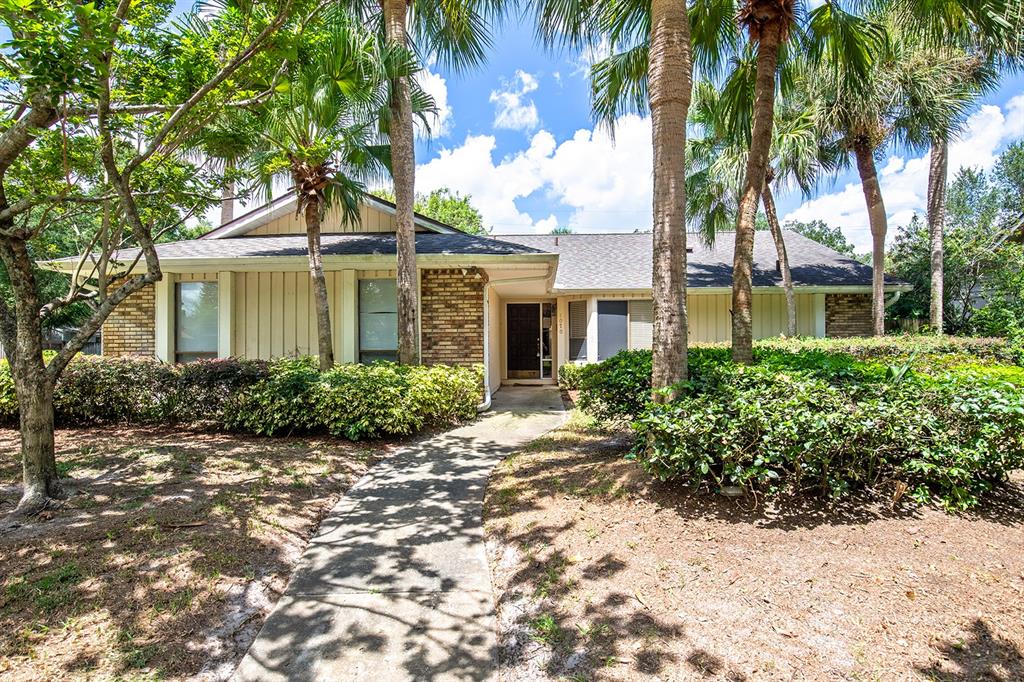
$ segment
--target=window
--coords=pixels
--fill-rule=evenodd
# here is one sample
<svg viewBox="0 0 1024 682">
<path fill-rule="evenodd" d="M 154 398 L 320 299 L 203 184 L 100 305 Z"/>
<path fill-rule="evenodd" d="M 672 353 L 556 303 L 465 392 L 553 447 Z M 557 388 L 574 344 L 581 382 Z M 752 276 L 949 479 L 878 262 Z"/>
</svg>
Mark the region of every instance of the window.
<svg viewBox="0 0 1024 682">
<path fill-rule="evenodd" d="M 360 362 L 365 363 L 384 360 L 397 361 L 398 335 L 397 292 L 396 279 L 365 279 L 359 281 L 359 354 Z"/>
<path fill-rule="evenodd" d="M 653 336 L 653 300 L 631 300 L 629 304 L 629 345 L 631 349 L 651 349 Z"/>
<path fill-rule="evenodd" d="M 598 360 L 604 360 L 609 358 L 628 347 L 628 301 L 598 301 Z"/>
<path fill-rule="evenodd" d="M 177 362 L 187 362 L 199 359 L 217 357 L 218 347 L 218 287 L 216 282 L 181 282 L 176 284 L 175 339 L 175 358 Z"/>
<path fill-rule="evenodd" d="M 587 360 L 587 301 L 570 301 L 568 305 L 569 319 L 569 360 L 574 361 Z"/>
</svg>

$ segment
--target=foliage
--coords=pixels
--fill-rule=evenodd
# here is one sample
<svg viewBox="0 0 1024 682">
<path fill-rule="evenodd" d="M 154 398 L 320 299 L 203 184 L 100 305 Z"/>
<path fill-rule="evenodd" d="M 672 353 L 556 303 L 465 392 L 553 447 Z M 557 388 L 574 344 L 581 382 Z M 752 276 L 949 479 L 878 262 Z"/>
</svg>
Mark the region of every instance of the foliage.
<svg viewBox="0 0 1024 682">
<path fill-rule="evenodd" d="M 815 492 L 837 497 L 890 478 L 907 484 L 913 499 L 963 510 L 978 503 L 979 497 L 1014 469 L 1024 468 L 1024 368 L 1008 362 L 1024 360 L 1017 347 L 1005 340 L 917 336 L 856 339 L 773 340 L 756 344 L 754 367 L 733 364 L 724 345 L 690 349 L 690 378 L 677 400 L 661 405 L 650 402 L 650 353 L 626 350 L 605 362 L 585 367 L 580 380 L 579 407 L 605 421 L 631 420 L 635 435 L 634 456 L 652 475 L 693 485 L 738 485 L 758 493 Z"/>
<path fill-rule="evenodd" d="M 325 431 L 354 440 L 387 435 L 405 435 L 424 428 L 444 426 L 472 417 L 480 398 L 480 370 L 443 366 L 398 365 L 393 363 L 353 364 L 339 365 L 321 374 L 308 359 L 274 361 L 267 379 L 240 393 L 237 409 L 226 419 L 229 427 L 267 435 L 295 431 Z"/>
<path fill-rule="evenodd" d="M 787 221 L 782 228 L 794 231 L 839 253 L 851 257 L 855 256 L 854 246 L 848 241 L 840 228 L 831 225 L 818 219 L 807 222 L 795 221 Z"/>
<path fill-rule="evenodd" d="M 321 374 L 312 358 L 268 362 L 236 359 L 204 360 L 174 366 L 137 358 L 112 359 L 81 356 L 70 363 L 56 386 L 54 402 L 57 423 L 68 427 L 96 424 L 180 424 L 193 427 L 234 430 L 265 435 L 296 432 L 327 432 L 354 440 L 373 437 L 410 434 L 421 429 L 444 426 L 473 417 L 480 393 L 480 370 L 445 366 L 400 366 L 389 363 L 339 365 Z M 5 361 L 0 364 L 0 420 L 11 422 L 17 419 L 18 409 L 9 368 Z"/>
<path fill-rule="evenodd" d="M 961 169 L 949 187 L 946 205 L 947 226 L 944 242 L 944 318 L 947 332 L 1010 336 L 1018 335 L 1024 324 L 1024 257 L 1019 244 L 1011 240 L 1020 230 L 1024 200 L 1024 142 L 1016 142 L 1003 152 L 991 173 L 973 169 Z M 914 290 L 903 295 L 889 311 L 894 318 L 927 317 L 930 304 L 930 247 L 927 227 L 915 216 L 909 224 L 900 228 L 889 254 L 892 274 L 914 285 Z"/>
<path fill-rule="evenodd" d="M 584 371 L 585 365 L 573 363 L 566 363 L 559 367 L 558 372 L 558 382 L 560 387 L 565 390 L 578 390 L 580 387 L 581 377 Z"/>
<path fill-rule="evenodd" d="M 477 235 L 484 235 L 489 232 L 483 225 L 483 218 L 478 208 L 473 204 L 471 194 L 463 195 L 446 187 L 442 187 L 425 194 L 417 194 L 414 203 L 414 210 L 423 215 L 453 227 L 468 234 Z M 383 190 L 375 192 L 378 196 L 392 202 L 394 201 L 394 192 L 390 190 Z"/>
</svg>

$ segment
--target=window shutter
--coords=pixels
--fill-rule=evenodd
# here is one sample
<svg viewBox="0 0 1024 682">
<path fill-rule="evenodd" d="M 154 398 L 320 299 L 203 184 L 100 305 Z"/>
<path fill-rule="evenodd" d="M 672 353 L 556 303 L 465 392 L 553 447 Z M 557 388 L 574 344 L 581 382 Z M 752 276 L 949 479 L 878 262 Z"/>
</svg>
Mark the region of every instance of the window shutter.
<svg viewBox="0 0 1024 682">
<path fill-rule="evenodd" d="M 634 300 L 629 302 L 629 349 L 651 349 L 653 344 L 653 300 Z"/>
<path fill-rule="evenodd" d="M 587 301 L 570 301 L 568 305 L 569 311 L 569 359 L 573 361 L 585 360 L 587 355 L 586 344 L 587 338 Z"/>
</svg>

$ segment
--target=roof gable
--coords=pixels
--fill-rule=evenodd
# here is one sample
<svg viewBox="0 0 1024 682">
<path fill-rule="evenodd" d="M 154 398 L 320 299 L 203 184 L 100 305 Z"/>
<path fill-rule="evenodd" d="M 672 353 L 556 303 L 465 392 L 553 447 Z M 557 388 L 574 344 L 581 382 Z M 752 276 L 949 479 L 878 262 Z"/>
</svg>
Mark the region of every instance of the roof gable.
<svg viewBox="0 0 1024 682">
<path fill-rule="evenodd" d="M 289 193 L 242 215 L 200 236 L 199 240 L 221 239 L 245 236 L 259 236 L 304 233 L 304 226 L 298 213 L 294 194 Z M 340 210 L 328 211 L 325 216 L 322 228 L 323 233 L 344 233 L 360 232 L 395 233 L 395 204 L 367 193 L 363 198 L 360 224 L 346 225 L 342 223 Z M 416 212 L 414 222 L 418 232 L 427 232 L 447 234 L 460 232 L 455 228 Z"/>
</svg>

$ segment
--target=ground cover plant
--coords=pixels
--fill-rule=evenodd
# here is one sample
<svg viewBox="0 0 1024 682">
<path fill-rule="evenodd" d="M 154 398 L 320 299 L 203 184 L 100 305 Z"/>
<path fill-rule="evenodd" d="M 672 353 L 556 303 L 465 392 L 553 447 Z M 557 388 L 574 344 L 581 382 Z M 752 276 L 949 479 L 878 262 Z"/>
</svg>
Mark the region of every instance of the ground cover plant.
<svg viewBox="0 0 1024 682">
<path fill-rule="evenodd" d="M 835 502 L 810 495 L 762 503 L 707 494 L 651 477 L 623 457 L 633 440 L 628 431 L 599 424 L 577 412 L 569 424 L 508 458 L 492 475 L 485 500 L 485 527 L 498 615 L 501 681 L 548 679 L 611 680 L 692 679 L 739 680 L 1011 680 L 1024 679 L 1024 559 L 1014 550 L 1024 539 L 1024 476 L 1018 474 L 972 511 L 952 516 L 934 507 L 892 503 L 888 490 L 862 490 Z"/>
<path fill-rule="evenodd" d="M 24 524 L 0 532 L 0 678 L 7 680 L 112 679 L 227 679 L 282 591 L 308 539 L 324 515 L 374 460 L 387 455 L 388 446 L 377 442 L 367 445 L 326 437 L 269 438 L 165 429 L 161 427 L 97 427 L 57 430 L 57 453 L 63 482 L 74 494 Z M 14 509 L 19 494 L 18 431 L 0 428 L 0 513 Z"/>
<path fill-rule="evenodd" d="M 632 456 L 655 477 L 713 490 L 737 486 L 751 493 L 814 492 L 837 498 L 883 481 L 894 484 L 894 494 L 961 510 L 975 505 L 1013 470 L 1024 468 L 1024 368 L 1014 363 L 1019 349 L 1000 340 L 936 340 L 920 337 L 903 339 L 776 341 L 759 344 L 752 367 L 733 364 L 725 347 L 696 348 L 690 353 L 691 378 L 675 400 L 661 404 L 649 403 L 650 353 L 629 350 L 580 373 L 579 407 L 604 421 L 630 421 L 636 437 Z"/>
<path fill-rule="evenodd" d="M 62 426 L 83 426 L 93 424 L 173 424 L 267 435 L 298 433 L 328 433 L 356 440 L 373 437 L 406 435 L 422 429 L 444 427 L 472 417 L 480 397 L 480 375 L 477 369 L 446 366 L 402 366 L 392 363 L 344 364 L 320 373 L 313 358 L 283 359 L 270 362 L 232 359 L 203 361 L 173 365 L 137 358 L 81 358 L 71 362 L 56 387 L 54 401 L 56 422 Z M 17 403 L 7 363 L 0 362 L 0 418 L 11 424 L 17 421 Z"/>
</svg>

